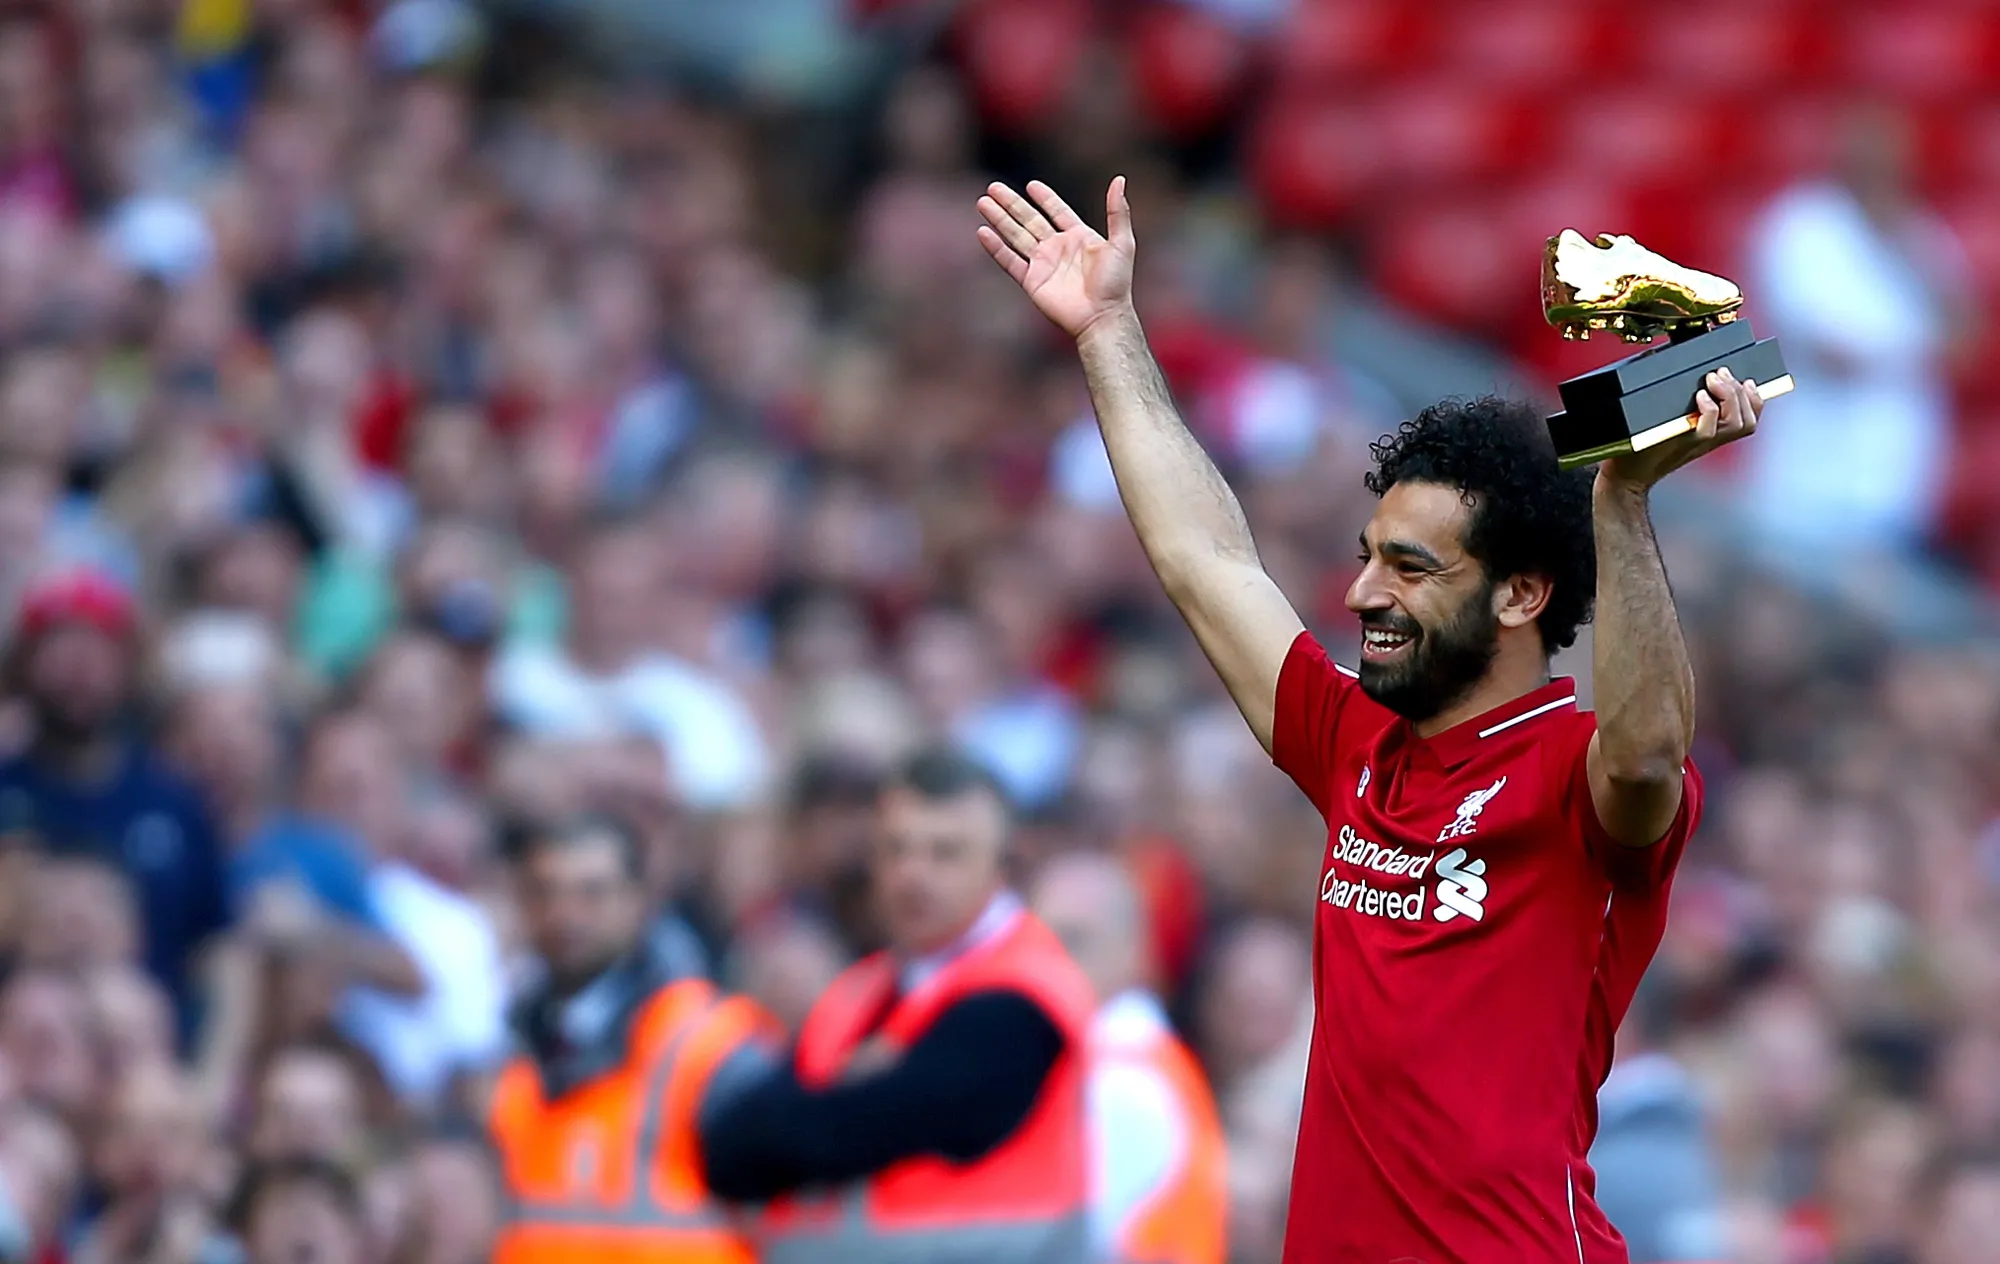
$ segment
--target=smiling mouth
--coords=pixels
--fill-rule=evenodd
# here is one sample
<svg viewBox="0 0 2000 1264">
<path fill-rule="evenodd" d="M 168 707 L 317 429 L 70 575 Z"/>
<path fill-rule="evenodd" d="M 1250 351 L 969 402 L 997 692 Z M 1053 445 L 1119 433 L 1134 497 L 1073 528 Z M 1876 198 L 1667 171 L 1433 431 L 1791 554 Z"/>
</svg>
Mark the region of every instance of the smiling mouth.
<svg viewBox="0 0 2000 1264">
<path fill-rule="evenodd" d="M 1415 638 L 1410 634 L 1390 629 L 1372 627 L 1363 629 L 1362 640 L 1363 657 L 1378 659 L 1390 657 L 1404 650 L 1414 642 Z"/>
</svg>

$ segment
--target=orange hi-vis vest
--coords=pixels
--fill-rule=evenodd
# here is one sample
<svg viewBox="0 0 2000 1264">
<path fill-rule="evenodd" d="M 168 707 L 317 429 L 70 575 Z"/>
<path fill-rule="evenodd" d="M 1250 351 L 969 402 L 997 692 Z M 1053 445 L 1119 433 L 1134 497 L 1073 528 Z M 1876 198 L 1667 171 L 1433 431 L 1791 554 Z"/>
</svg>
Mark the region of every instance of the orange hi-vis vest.
<svg viewBox="0 0 2000 1264">
<path fill-rule="evenodd" d="M 753 1264 L 754 1254 L 705 1185 L 695 1125 L 700 1102 L 716 1068 L 765 1027 L 760 1011 L 745 998 L 721 998 L 706 980 L 684 980 L 659 989 L 634 1016 L 623 1065 L 551 1101 L 545 1100 L 540 1074 L 530 1059 L 518 1056 L 504 1068 L 495 1088 L 488 1122 L 511 1205 L 493 1264 Z"/>
<path fill-rule="evenodd" d="M 838 1082 L 863 1041 L 877 1037 L 894 1049 L 908 1048 L 954 1002 L 976 992 L 1011 990 L 1034 1000 L 1065 1035 L 1066 1045 L 1025 1122 L 993 1152 L 966 1165 L 925 1156 L 896 1163 L 862 1182 L 823 1197 L 782 1199 L 769 1207 L 759 1229 L 762 1264 L 1081 1264 L 1089 1257 L 1088 1138 L 1085 1116 L 1085 1054 L 1094 1000 L 1088 983 L 1051 931 L 1023 909 L 993 938 L 971 947 L 896 1002 L 878 1030 L 869 1027 L 895 993 L 898 966 L 886 953 L 869 957 L 841 975 L 812 1010 L 799 1037 L 796 1071 L 807 1088 Z"/>
<path fill-rule="evenodd" d="M 1141 1031 L 1106 1031 L 1100 1026 L 1092 1041 L 1092 1058 L 1102 1064 L 1129 1064 L 1153 1075 L 1166 1085 L 1179 1109 L 1185 1149 L 1169 1175 L 1117 1228 L 1118 1264 L 1224 1264 L 1227 1253 L 1228 1190 L 1227 1147 L 1216 1103 L 1205 1072 L 1188 1048 L 1166 1027 L 1149 1027 Z"/>
</svg>

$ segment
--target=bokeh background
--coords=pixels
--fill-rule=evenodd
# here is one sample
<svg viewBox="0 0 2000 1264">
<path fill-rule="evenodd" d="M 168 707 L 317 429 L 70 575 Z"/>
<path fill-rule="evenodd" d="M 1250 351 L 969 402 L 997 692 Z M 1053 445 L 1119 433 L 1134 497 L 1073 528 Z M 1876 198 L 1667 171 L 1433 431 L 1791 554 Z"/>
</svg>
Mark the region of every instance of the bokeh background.
<svg viewBox="0 0 2000 1264">
<path fill-rule="evenodd" d="M 1538 316 L 1539 244 L 1562 227 L 1619 232 L 1744 283 L 1759 333 L 1779 333 L 1800 386 L 1750 442 L 1660 490 L 1660 529 L 1697 665 L 1711 812 L 1681 871 L 1670 929 L 1603 1099 L 1606 1179 L 1645 1177 L 1693 1137 L 1721 1177 L 1711 1214 L 1744 1264 L 1977 1264 L 2000 1257 L 2000 673 L 2000 352 L 1983 317 L 2000 291 L 2000 7 L 1938 2 L 1435 0 L 8 0 L 0 6 L 0 603 L 8 628 L 0 797 L 0 1223 L 12 1259 L 183 1263 L 270 1258 L 259 1223 L 363 1231 L 375 1261 L 478 1262 L 498 1205 L 467 1095 L 504 1047 L 504 997 L 522 968 L 505 849 L 521 823 L 590 806 L 642 831 L 663 927 L 692 962 L 793 1020 L 874 932 L 860 870 L 878 771 L 927 737 L 953 737 L 994 767 L 1022 814 L 1021 866 L 1070 848 L 1115 849 L 1142 878 L 1158 981 L 1214 1079 L 1230 1135 L 1236 1257 L 1275 1262 L 1309 1026 L 1308 949 L 1323 832 L 1311 808 L 1265 760 L 1153 582 L 1119 506 L 1073 358 L 974 243 L 974 197 L 988 178 L 1046 178 L 1088 213 L 1121 171 L 1136 205 L 1142 314 L 1190 420 L 1239 487 L 1269 566 L 1330 646 L 1352 647 L 1344 609 L 1371 440 L 1437 395 L 1497 390 L 1537 397 L 1620 348 L 1563 342 Z M 339 1163 L 362 1191 L 357 1210 L 295 1181 L 231 1194 L 251 1161 L 304 1153 Z"/>
</svg>

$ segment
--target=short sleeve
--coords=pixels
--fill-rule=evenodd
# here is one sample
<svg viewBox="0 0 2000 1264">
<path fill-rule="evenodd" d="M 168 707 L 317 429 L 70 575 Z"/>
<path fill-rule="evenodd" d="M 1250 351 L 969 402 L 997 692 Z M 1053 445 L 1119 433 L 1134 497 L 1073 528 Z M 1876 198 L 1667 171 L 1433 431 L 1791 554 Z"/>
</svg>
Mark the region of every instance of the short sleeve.
<svg viewBox="0 0 2000 1264">
<path fill-rule="evenodd" d="M 1322 812 L 1326 812 L 1336 753 L 1336 729 L 1343 712 L 1358 688 L 1353 674 L 1334 663 L 1310 631 L 1301 631 L 1290 647 L 1280 671 L 1275 694 L 1272 740 L 1272 759 Z"/>
<path fill-rule="evenodd" d="M 1587 852 L 1597 861 L 1616 890 L 1638 892 L 1657 890 L 1668 886 L 1688 843 L 1700 822 L 1705 788 L 1699 771 L 1691 758 L 1683 766 L 1683 792 L 1675 818 L 1660 840 L 1643 848 L 1621 844 L 1606 831 L 1597 813 L 1588 782 L 1587 759 L 1590 741 L 1595 732 L 1594 716 L 1587 722 L 1576 726 L 1576 739 L 1561 745 L 1566 768 L 1565 812 L 1583 840 Z"/>
</svg>

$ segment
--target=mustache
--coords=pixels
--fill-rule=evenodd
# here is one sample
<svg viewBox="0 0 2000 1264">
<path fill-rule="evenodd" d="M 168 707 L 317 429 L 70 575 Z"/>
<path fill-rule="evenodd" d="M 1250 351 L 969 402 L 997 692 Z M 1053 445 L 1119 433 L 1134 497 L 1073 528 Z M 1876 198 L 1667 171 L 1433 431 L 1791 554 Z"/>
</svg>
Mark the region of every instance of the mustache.
<svg viewBox="0 0 2000 1264">
<path fill-rule="evenodd" d="M 1405 614 L 1388 610 L 1364 610 L 1357 615 L 1362 628 L 1388 631 L 1416 639 L 1422 635 L 1423 629 L 1415 619 Z"/>
</svg>

